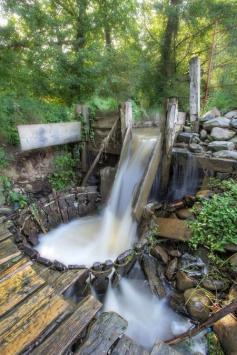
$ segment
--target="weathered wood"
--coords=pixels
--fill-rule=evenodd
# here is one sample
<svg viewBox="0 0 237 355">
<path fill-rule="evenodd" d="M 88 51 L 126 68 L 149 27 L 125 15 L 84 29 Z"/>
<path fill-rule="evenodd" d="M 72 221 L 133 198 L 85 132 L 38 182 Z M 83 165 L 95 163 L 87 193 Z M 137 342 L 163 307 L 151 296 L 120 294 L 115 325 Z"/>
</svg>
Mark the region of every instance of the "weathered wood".
<svg viewBox="0 0 237 355">
<path fill-rule="evenodd" d="M 10 239 L 9 238 L 1 242 L 0 247 L 0 266 L 5 263 L 11 259 L 16 257 L 20 255 L 21 253 L 14 242 Z"/>
<path fill-rule="evenodd" d="M 56 293 L 60 294 L 64 293 L 67 289 L 73 285 L 78 282 L 84 283 L 88 276 L 89 272 L 87 269 L 77 270 L 68 270 L 64 272 L 62 272 L 54 270 L 47 268 L 45 266 L 38 264 L 36 264 L 33 266 L 37 273 L 39 275 L 52 287 L 53 287 Z"/>
<path fill-rule="evenodd" d="M 85 105 L 76 105 L 76 114 L 78 118 L 81 116 L 83 120 L 82 125 L 82 131 L 87 132 L 89 132 L 90 128 L 89 117 L 89 110 L 87 106 Z M 87 163 L 88 159 L 87 156 L 88 146 L 87 142 L 89 139 L 88 135 L 87 133 L 85 137 L 81 137 L 86 141 L 82 142 L 81 153 L 81 168 L 83 172 L 86 172 L 88 169 Z"/>
<path fill-rule="evenodd" d="M 4 277 L 0 281 L 0 316 L 4 315 L 7 312 L 20 302 L 24 300 L 28 296 L 34 292 L 34 291 L 45 283 L 43 279 L 39 277 L 28 263 L 27 263 L 15 270 L 13 267 L 11 274 L 10 272 Z"/>
<path fill-rule="evenodd" d="M 163 281 L 161 279 L 165 277 L 162 275 L 162 271 L 163 271 L 161 266 L 155 258 L 149 255 L 144 254 L 141 261 L 142 267 L 146 276 L 148 280 L 151 291 L 153 294 L 158 296 L 162 298 L 166 296 L 166 293 Z"/>
<path fill-rule="evenodd" d="M 59 326 L 54 333 L 50 336 L 38 347 L 34 350 L 32 354 L 37 355 L 47 354 L 48 355 L 58 355 L 63 354 L 79 339 L 81 334 L 86 328 L 91 321 L 102 306 L 102 304 L 93 297 L 89 296 L 78 305 L 78 307 L 68 319 Z"/>
<path fill-rule="evenodd" d="M 65 123 L 42 124 L 24 125 L 19 125 L 18 130 L 20 139 L 21 147 L 23 151 L 46 147 L 74 142 L 80 141 L 81 137 L 81 126 L 80 122 L 69 122 Z"/>
<path fill-rule="evenodd" d="M 69 305 L 60 297 L 54 294 L 53 288 L 46 286 L 23 303 L 17 307 L 14 311 L 0 321 L 0 353 L 3 355 L 14 355 L 20 353 L 31 344 L 36 341 L 39 336 L 59 317 L 66 312 L 69 312 Z"/>
<path fill-rule="evenodd" d="M 167 109 L 167 113 L 165 125 L 164 136 L 164 142 L 162 152 L 162 156 L 163 158 L 161 164 L 161 175 L 160 188 L 163 194 L 166 194 L 168 187 L 170 175 L 170 171 L 172 156 L 172 150 L 177 134 L 176 129 L 176 125 L 178 121 L 178 102 L 176 98 L 172 98 L 168 100 Z"/>
<path fill-rule="evenodd" d="M 126 101 L 122 106 L 121 104 L 120 112 L 121 124 L 121 128 L 122 140 L 124 140 L 127 130 L 132 128 L 133 120 L 132 106 L 132 102 L 130 101 Z"/>
<path fill-rule="evenodd" d="M 237 301 L 235 301 L 223 308 L 222 308 L 211 316 L 207 321 L 201 324 L 199 324 L 193 328 L 178 336 L 177 336 L 172 339 L 166 341 L 164 342 L 170 345 L 174 345 L 180 342 L 189 337 L 193 337 L 199 333 L 204 329 L 214 325 L 217 322 L 226 316 L 237 311 Z"/>
<path fill-rule="evenodd" d="M 154 149 L 147 169 L 141 185 L 137 195 L 136 195 L 134 200 L 133 202 L 134 210 L 133 208 L 133 213 L 137 221 L 140 221 L 141 215 L 142 217 L 143 210 L 147 203 L 147 199 L 148 199 L 153 182 L 162 156 L 162 148 L 163 136 L 161 131 L 159 131 L 157 137 L 157 142 Z"/>
<path fill-rule="evenodd" d="M 90 168 L 87 173 L 82 182 L 82 186 L 85 186 L 88 179 L 92 173 L 97 164 L 98 163 L 101 156 L 101 155 L 105 149 L 109 142 L 115 130 L 119 120 L 119 117 L 118 117 L 106 138 L 104 139 L 102 143 L 99 151 Z"/>
<path fill-rule="evenodd" d="M 114 348 L 111 354 L 114 355 L 149 355 L 149 352 L 147 351 L 141 346 L 137 344 L 131 339 L 128 336 L 124 335 L 123 335 Z"/>
<path fill-rule="evenodd" d="M 21 267 L 24 265 L 32 265 L 32 262 L 30 261 L 25 257 L 22 257 L 18 260 L 13 260 L 12 263 L 9 263 L 8 267 L 7 267 L 3 270 L 1 270 L 0 275 L 0 281 L 4 278 L 8 276 L 9 274 L 11 278 L 12 273 L 13 274 Z"/>
<path fill-rule="evenodd" d="M 116 313 L 112 312 L 107 312 L 101 314 L 97 321 L 93 324 L 89 332 L 88 337 L 85 343 L 80 348 L 76 354 L 85 355 L 97 355 L 107 354 L 111 347 L 115 342 L 125 331 L 127 327 L 127 321 L 126 321 Z"/>
<path fill-rule="evenodd" d="M 194 132 L 198 132 L 199 130 L 199 126 L 200 104 L 200 80 L 201 76 L 200 71 L 200 61 L 198 57 L 195 57 L 191 59 L 189 67 L 190 79 L 190 96 L 189 100 L 190 110 L 190 120 L 193 133 Z"/>
</svg>

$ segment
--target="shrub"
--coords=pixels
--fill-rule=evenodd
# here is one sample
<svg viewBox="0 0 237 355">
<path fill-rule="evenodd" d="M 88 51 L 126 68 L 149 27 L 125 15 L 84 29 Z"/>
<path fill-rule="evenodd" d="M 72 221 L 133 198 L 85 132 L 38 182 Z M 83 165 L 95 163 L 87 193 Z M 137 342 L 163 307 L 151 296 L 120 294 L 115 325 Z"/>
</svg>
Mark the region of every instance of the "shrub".
<svg viewBox="0 0 237 355">
<path fill-rule="evenodd" d="M 209 200 L 201 200 L 202 208 L 193 210 L 196 215 L 196 219 L 190 223 L 192 234 L 190 245 L 195 248 L 199 246 L 206 246 L 211 252 L 220 251 L 224 251 L 224 246 L 227 244 L 237 244 L 237 184 L 234 180 L 224 181 L 212 181 L 212 185 L 222 191 L 220 194 L 216 194 Z"/>
<path fill-rule="evenodd" d="M 72 154 L 68 152 L 64 152 L 66 153 L 59 155 L 55 157 L 54 162 L 54 171 L 50 178 L 50 183 L 51 181 L 52 187 L 56 190 L 61 190 L 71 185 L 75 180 L 75 171 L 76 163 L 72 156 Z"/>
<path fill-rule="evenodd" d="M 4 148 L 0 147 L 0 168 L 2 168 L 2 169 L 7 167 L 8 163 L 7 155 Z"/>
<path fill-rule="evenodd" d="M 8 177 L 0 175 L 0 182 L 2 185 L 2 191 L 4 195 L 7 202 L 8 203 L 11 205 L 17 204 L 20 208 L 24 208 L 28 204 L 28 200 L 27 196 L 19 192 L 13 191 L 13 184 L 11 180 Z"/>
</svg>

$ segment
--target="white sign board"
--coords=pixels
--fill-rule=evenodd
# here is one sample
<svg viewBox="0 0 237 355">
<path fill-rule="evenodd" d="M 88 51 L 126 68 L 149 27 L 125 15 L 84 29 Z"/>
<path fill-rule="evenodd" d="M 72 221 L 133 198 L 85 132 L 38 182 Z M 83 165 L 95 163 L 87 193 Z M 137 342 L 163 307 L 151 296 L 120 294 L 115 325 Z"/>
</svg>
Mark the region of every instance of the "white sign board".
<svg viewBox="0 0 237 355">
<path fill-rule="evenodd" d="M 68 122 L 66 123 L 40 124 L 26 125 L 19 125 L 18 130 L 20 139 L 21 147 L 23 151 L 47 147 L 55 145 L 59 145 L 79 141 L 81 138 L 81 126 L 80 122 Z"/>
</svg>

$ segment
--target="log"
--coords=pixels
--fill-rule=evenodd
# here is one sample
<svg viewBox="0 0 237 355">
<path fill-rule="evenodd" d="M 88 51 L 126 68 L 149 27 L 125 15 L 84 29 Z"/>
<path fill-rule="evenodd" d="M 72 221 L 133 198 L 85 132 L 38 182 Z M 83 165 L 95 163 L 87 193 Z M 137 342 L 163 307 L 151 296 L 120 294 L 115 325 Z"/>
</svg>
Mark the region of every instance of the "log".
<svg viewBox="0 0 237 355">
<path fill-rule="evenodd" d="M 200 69 L 200 61 L 198 57 L 195 57 L 191 59 L 189 67 L 190 79 L 190 95 L 189 99 L 190 109 L 190 120 L 192 131 L 198 133 L 199 129 L 199 125 L 200 105 L 200 82 L 201 78 Z"/>
<path fill-rule="evenodd" d="M 87 339 L 85 343 L 78 350 L 75 354 L 82 355 L 107 354 L 111 347 L 115 342 L 125 331 L 127 327 L 127 321 L 126 321 L 116 313 L 112 312 L 106 312 L 101 314 L 97 321 L 92 326 Z"/>
<path fill-rule="evenodd" d="M 205 322 L 196 326 L 192 329 L 187 331 L 184 333 L 164 342 L 169 345 L 174 345 L 179 343 L 183 341 L 184 339 L 192 337 L 196 335 L 202 331 L 204 329 L 214 325 L 214 323 L 215 323 L 227 315 L 231 313 L 233 313 L 237 311 L 237 301 L 234 301 L 229 305 L 221 309 L 215 313 Z"/>
<path fill-rule="evenodd" d="M 101 155 L 105 149 L 109 142 L 113 134 L 114 133 L 118 123 L 120 119 L 120 117 L 118 117 L 114 123 L 109 133 L 105 139 L 104 139 L 102 143 L 99 151 L 90 168 L 83 180 L 82 182 L 82 186 L 85 186 L 88 179 L 92 173 L 97 164 L 98 163 L 101 156 Z"/>
</svg>

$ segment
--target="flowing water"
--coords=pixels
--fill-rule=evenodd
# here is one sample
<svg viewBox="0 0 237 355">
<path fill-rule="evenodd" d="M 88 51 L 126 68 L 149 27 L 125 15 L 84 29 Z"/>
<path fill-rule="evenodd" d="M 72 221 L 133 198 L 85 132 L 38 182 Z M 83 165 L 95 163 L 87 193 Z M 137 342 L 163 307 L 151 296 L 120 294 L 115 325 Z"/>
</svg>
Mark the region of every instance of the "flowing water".
<svg viewBox="0 0 237 355">
<path fill-rule="evenodd" d="M 110 284 L 107 293 L 103 310 L 106 312 L 113 311 L 119 314 L 128 321 L 128 327 L 125 333 L 136 342 L 147 349 L 151 349 L 155 342 L 159 340 L 163 341 L 171 339 L 176 336 L 185 332 L 192 326 L 190 320 L 181 316 L 176 313 L 169 307 L 166 299 L 161 300 L 157 297 L 151 294 L 148 287 L 142 287 L 140 281 L 122 278 L 117 288 L 112 288 Z M 200 355 L 202 354 L 206 354 L 206 345 L 203 339 L 203 334 L 202 334 L 192 339 L 190 343 L 181 344 L 179 347 L 180 354 L 187 355 L 196 353 Z"/>
<path fill-rule="evenodd" d="M 84 264 L 89 267 L 93 262 L 98 261 L 104 262 L 107 258 L 114 260 L 119 254 L 131 247 L 136 238 L 136 230 L 137 226 L 132 216 L 132 205 L 133 197 L 141 181 L 148 164 L 156 139 L 151 134 L 145 135 L 143 131 L 138 130 L 134 135 L 126 148 L 126 154 L 123 154 L 123 160 L 119 163 L 119 167 L 108 204 L 100 216 L 80 218 L 65 225 L 62 225 L 45 235 L 40 236 L 40 243 L 36 248 L 42 256 L 51 260 L 57 260 L 67 265 L 72 264 Z"/>
</svg>

